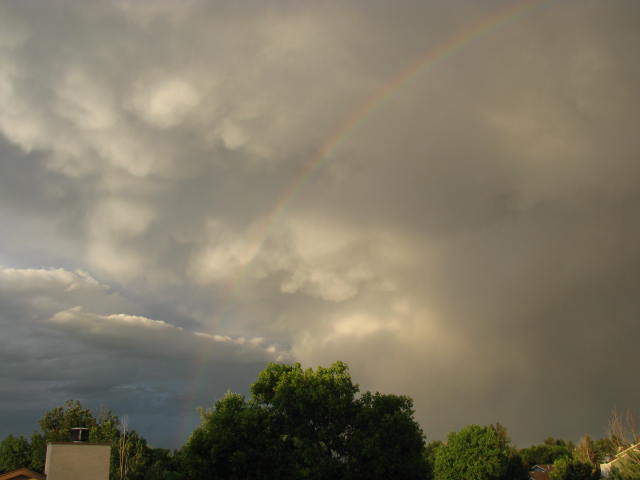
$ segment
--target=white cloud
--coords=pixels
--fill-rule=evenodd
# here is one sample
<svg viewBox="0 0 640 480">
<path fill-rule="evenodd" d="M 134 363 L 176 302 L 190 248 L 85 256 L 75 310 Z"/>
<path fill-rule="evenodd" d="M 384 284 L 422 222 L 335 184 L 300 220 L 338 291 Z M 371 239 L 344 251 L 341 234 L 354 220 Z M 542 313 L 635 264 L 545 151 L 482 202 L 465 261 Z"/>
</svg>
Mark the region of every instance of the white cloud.
<svg viewBox="0 0 640 480">
<path fill-rule="evenodd" d="M 149 227 L 154 218 L 155 214 L 153 210 L 148 206 L 134 201 L 128 201 L 123 198 L 108 198 L 101 202 L 94 210 L 92 216 L 89 220 L 92 235 L 98 238 L 107 238 L 113 241 L 125 240 L 129 237 L 135 237 L 144 233 Z"/>
<path fill-rule="evenodd" d="M 174 127 L 185 121 L 189 114 L 197 108 L 200 102 L 200 96 L 194 87 L 183 79 L 176 78 L 157 81 L 140 81 L 135 85 L 132 102 L 137 113 L 152 126 L 163 129 Z"/>
<path fill-rule="evenodd" d="M 63 77 L 54 102 L 54 109 L 59 116 L 72 122 L 75 128 L 91 130 L 103 130 L 113 127 L 117 122 L 121 121 L 116 110 L 116 103 L 108 89 L 103 85 L 100 78 L 89 76 L 88 73 L 76 67 L 68 70 Z"/>
<path fill-rule="evenodd" d="M 39 269 L 24 269 L 5 267 L 0 267 L 0 295 L 6 304 L 16 305 L 27 309 L 29 318 L 36 318 L 40 319 L 57 311 L 79 304 L 89 304 L 101 311 L 112 308 L 119 309 L 125 308 L 134 309 L 134 305 L 118 294 L 111 291 L 108 286 L 100 283 L 88 273 L 81 270 L 73 272 L 61 268 Z"/>
<path fill-rule="evenodd" d="M 194 357 L 194 352 L 205 350 L 209 352 L 209 361 L 224 360 L 246 363 L 255 362 L 263 362 L 287 358 L 287 353 L 275 347 L 271 350 L 262 345 L 263 340 L 250 339 L 246 341 L 243 337 L 234 338 L 226 336 L 190 332 L 161 320 L 156 320 L 141 316 L 122 314 L 99 315 L 84 311 L 79 307 L 74 307 L 55 314 L 48 320 L 50 324 L 60 328 L 72 339 L 78 339 L 89 345 L 94 344 L 103 349 L 123 350 L 134 356 L 142 355 L 146 358 L 161 358 L 164 362 L 169 358 L 182 361 L 191 361 Z"/>
</svg>

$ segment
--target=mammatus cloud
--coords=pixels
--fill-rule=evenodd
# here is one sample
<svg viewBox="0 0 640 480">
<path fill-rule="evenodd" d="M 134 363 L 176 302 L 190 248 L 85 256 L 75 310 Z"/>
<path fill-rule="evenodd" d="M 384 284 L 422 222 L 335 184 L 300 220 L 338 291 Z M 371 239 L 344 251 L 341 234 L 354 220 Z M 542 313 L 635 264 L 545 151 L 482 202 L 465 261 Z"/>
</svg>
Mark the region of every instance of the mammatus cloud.
<svg viewBox="0 0 640 480">
<path fill-rule="evenodd" d="M 640 392 L 616 366 L 633 358 L 637 333 L 638 240 L 637 87 L 640 75 L 635 57 L 637 2 L 541 2 L 499 22 L 506 2 L 381 2 L 275 2 L 132 2 L 42 5 L 27 1 L 0 6 L 0 199 L 0 263 L 0 322 L 15 346 L 5 350 L 3 409 L 26 434 L 44 408 L 43 394 L 83 398 L 133 416 L 151 404 L 139 430 L 163 423 L 156 420 L 209 405 L 228 388 L 245 391 L 265 362 L 280 359 L 299 360 L 311 366 L 345 359 L 363 388 L 413 395 L 418 417 L 430 439 L 469 423 L 504 422 L 521 445 L 552 435 L 575 439 L 586 432 L 601 436 L 610 408 L 637 404 Z M 148 434 L 169 446 L 180 442 L 172 425 Z M 481 35 L 470 34 L 479 23 L 493 25 Z M 27 395 L 30 414 L 15 415 Z M 304 170 L 320 151 L 323 155 L 315 168 Z M 434 58 L 418 69 L 409 69 L 421 58 Z"/>
</svg>

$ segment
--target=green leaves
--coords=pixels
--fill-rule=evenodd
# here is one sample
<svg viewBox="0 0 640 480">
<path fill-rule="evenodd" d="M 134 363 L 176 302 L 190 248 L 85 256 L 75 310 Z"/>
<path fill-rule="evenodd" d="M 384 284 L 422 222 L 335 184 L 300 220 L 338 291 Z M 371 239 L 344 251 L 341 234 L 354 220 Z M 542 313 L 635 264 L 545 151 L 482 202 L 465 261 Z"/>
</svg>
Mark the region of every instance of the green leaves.
<svg viewBox="0 0 640 480">
<path fill-rule="evenodd" d="M 570 455 L 570 452 L 566 445 L 560 445 L 541 444 L 535 445 L 520 450 L 520 454 L 522 457 L 524 462 L 530 467 L 537 465 L 552 464 L 556 459 Z"/>
<path fill-rule="evenodd" d="M 8 435 L 0 444 L 0 473 L 4 471 L 10 471 L 30 465 L 31 461 L 31 447 L 27 439 L 21 436 L 19 438 L 12 435 Z"/>
<path fill-rule="evenodd" d="M 358 398 L 359 387 L 352 382 L 346 363 L 338 362 L 327 368 L 303 369 L 299 363 L 291 365 L 271 363 L 265 368 L 251 388 L 252 396 L 248 401 L 241 395 L 228 393 L 210 410 L 202 411 L 202 425 L 194 432 L 182 453 L 187 462 L 188 478 L 261 479 L 315 479 L 338 478 L 347 480 L 404 479 L 425 478 L 425 461 L 423 455 L 424 439 L 421 429 L 413 418 L 412 400 L 407 397 L 366 392 Z"/>
<path fill-rule="evenodd" d="M 46 442 L 66 442 L 71 441 L 71 429 L 75 427 L 82 427 L 91 429 L 95 427 L 97 423 L 90 409 L 83 408 L 79 401 L 69 400 L 63 406 L 57 407 L 45 413 L 42 419 L 38 422 L 45 438 Z"/>
<path fill-rule="evenodd" d="M 599 477 L 596 472 L 591 464 L 566 456 L 556 460 L 553 465 L 554 467 L 550 474 L 551 480 L 591 480 Z"/>
<path fill-rule="evenodd" d="M 446 443 L 438 448 L 435 454 L 435 463 L 434 468 L 435 480 L 504 480 L 515 475 L 524 475 L 524 470 L 518 471 L 514 456 L 515 452 L 510 448 L 504 427 L 498 425 L 485 427 L 470 425 L 457 432 L 450 433 Z"/>
</svg>

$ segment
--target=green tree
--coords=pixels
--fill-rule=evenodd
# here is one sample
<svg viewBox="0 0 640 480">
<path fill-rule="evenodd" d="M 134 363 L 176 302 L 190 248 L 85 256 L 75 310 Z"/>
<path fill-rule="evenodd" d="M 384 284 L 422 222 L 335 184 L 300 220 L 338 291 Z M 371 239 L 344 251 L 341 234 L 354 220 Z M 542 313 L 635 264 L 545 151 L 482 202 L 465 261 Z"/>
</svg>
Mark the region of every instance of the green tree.
<svg viewBox="0 0 640 480">
<path fill-rule="evenodd" d="M 71 429 L 77 427 L 87 428 L 91 429 L 96 427 L 97 423 L 95 418 L 90 409 L 83 407 L 79 401 L 69 400 L 65 402 L 64 406 L 60 406 L 46 412 L 42 418 L 38 422 L 46 442 L 67 442 L 71 441 Z"/>
<path fill-rule="evenodd" d="M 632 470 L 625 468 L 624 465 L 619 464 L 614 466 L 611 471 L 609 477 L 612 480 L 640 480 L 640 475 Z"/>
<path fill-rule="evenodd" d="M 502 478 L 505 480 L 513 480 L 528 479 L 528 468 L 518 451 L 511 444 L 511 439 L 506 428 L 498 422 L 496 424 L 488 426 L 496 432 L 498 444 L 501 451 L 505 452 L 507 459 L 507 465 L 506 470 Z"/>
<path fill-rule="evenodd" d="M 616 453 L 612 463 L 612 467 L 617 478 L 628 480 L 636 480 L 640 479 L 640 428 L 637 416 L 633 412 L 627 411 L 624 415 L 615 410 L 612 413 L 609 424 L 609 429 L 611 444 Z"/>
<path fill-rule="evenodd" d="M 31 447 L 29 441 L 22 436 L 16 437 L 10 434 L 0 442 L 0 472 L 5 471 L 9 471 L 24 467 L 29 467 L 31 463 Z"/>
<path fill-rule="evenodd" d="M 44 472 L 46 449 L 47 442 L 67 442 L 71 441 L 71 429 L 75 427 L 89 428 L 90 432 L 95 430 L 98 425 L 94 416 L 90 409 L 84 408 L 78 400 L 67 400 L 63 406 L 56 407 L 46 412 L 38 422 L 41 432 L 35 432 L 31 437 L 31 453 L 30 468 L 39 472 Z"/>
<path fill-rule="evenodd" d="M 176 458 L 169 449 L 151 448 L 148 450 L 147 463 L 142 479 L 143 480 L 175 480 L 182 479 L 182 473 Z"/>
<path fill-rule="evenodd" d="M 150 459 L 150 450 L 145 439 L 138 435 L 135 430 L 128 431 L 124 428 L 118 438 L 114 440 L 115 448 L 112 447 L 112 453 L 115 449 L 115 455 L 119 464 L 116 469 L 111 469 L 111 478 L 121 480 L 138 480 L 143 478 Z"/>
<path fill-rule="evenodd" d="M 428 471 L 424 456 L 424 436 L 422 431 L 413 419 L 413 402 L 409 397 L 366 392 L 355 402 L 356 412 L 346 444 L 346 456 L 350 478 L 367 479 L 397 479 L 426 478 Z"/>
<path fill-rule="evenodd" d="M 505 429 L 500 426 L 486 426 L 470 425 L 457 432 L 450 433 L 446 443 L 438 449 L 435 456 L 434 475 L 436 480 L 499 480 L 527 478 L 526 472 L 522 467 L 517 465 L 519 459 L 509 445 Z"/>
<path fill-rule="evenodd" d="M 594 453 L 597 463 L 599 464 L 608 462 L 614 456 L 616 452 L 616 447 L 615 443 L 610 437 L 604 437 L 599 439 L 594 442 Z"/>
<path fill-rule="evenodd" d="M 89 428 L 89 441 L 97 443 L 111 443 L 111 453 L 110 480 L 142 480 L 146 474 L 147 468 L 151 461 L 151 450 L 147 445 L 146 441 L 133 430 L 127 431 L 123 423 L 108 408 L 101 408 L 96 415 L 89 409 L 85 408 L 78 400 L 67 400 L 63 406 L 56 407 L 46 412 L 38 422 L 41 432 L 35 432 L 31 438 L 31 445 L 29 467 L 36 471 L 43 472 L 44 468 L 47 442 L 66 442 L 71 441 L 71 429 L 75 427 Z"/>
<path fill-rule="evenodd" d="M 554 462 L 554 466 L 550 474 L 551 480 L 590 480 L 598 478 L 598 473 L 593 471 L 593 466 L 589 463 L 569 457 L 561 457 Z"/>
<path fill-rule="evenodd" d="M 545 445 L 556 446 L 568 446 L 567 442 L 561 439 L 557 439 L 553 437 L 549 437 L 545 438 L 544 443 Z"/>
<path fill-rule="evenodd" d="M 554 461 L 559 458 L 571 455 L 566 445 L 557 445 L 555 444 L 551 445 L 546 443 L 544 444 L 534 445 L 520 450 L 519 452 L 525 464 L 528 468 L 538 465 L 553 464 Z"/>
<path fill-rule="evenodd" d="M 274 428 L 286 436 L 286 449 L 295 451 L 296 471 L 304 478 L 331 478 L 344 473 L 345 467 L 346 442 L 350 439 L 350 420 L 354 418 L 356 411 L 355 395 L 358 391 L 358 386 L 353 384 L 345 363 L 337 362 L 328 368 L 318 367 L 315 372 L 311 369 L 303 370 L 300 364 L 288 365 L 270 363 L 261 374 L 251 390 L 255 401 L 266 408 L 274 422 Z"/>
<path fill-rule="evenodd" d="M 262 479 L 315 479 L 338 478 L 347 480 L 396 478 L 403 479 L 424 478 L 425 470 L 423 433 L 413 418 L 412 401 L 407 397 L 366 393 L 357 398 L 358 386 L 353 383 L 345 363 L 337 362 L 328 368 L 304 369 L 299 364 L 289 365 L 272 363 L 267 366 L 251 389 L 252 395 L 248 401 L 240 394 L 228 393 L 210 410 L 201 411 L 202 425 L 195 430 L 181 453 L 187 478 Z"/>
<path fill-rule="evenodd" d="M 45 437 L 41 433 L 35 432 L 31 437 L 30 442 L 31 446 L 31 450 L 30 467 L 33 471 L 44 473 L 46 450 L 46 441 Z"/>
<path fill-rule="evenodd" d="M 182 453 L 182 464 L 187 478 L 193 479 L 208 478 L 242 479 L 247 478 L 294 478 L 291 457 L 286 455 L 284 445 L 288 439 L 279 435 L 275 430 L 276 419 L 272 418 L 266 409 L 254 402 L 247 402 L 242 395 L 228 392 L 224 397 L 216 402 L 213 409 L 201 410 L 202 425 L 193 432 Z"/>
<path fill-rule="evenodd" d="M 596 464 L 596 459 L 594 442 L 589 435 L 584 435 L 580 440 L 574 452 L 574 457 L 584 463 L 587 463 L 593 466 L 597 465 Z"/>
<path fill-rule="evenodd" d="M 430 480 L 434 478 L 434 474 L 435 458 L 437 451 L 443 444 L 443 442 L 439 440 L 436 440 L 431 442 L 426 445 L 424 450 L 423 455 L 424 460 L 427 471 L 426 479 Z"/>
<path fill-rule="evenodd" d="M 91 426 L 89 432 L 89 438 L 90 442 L 99 443 L 111 443 L 120 436 L 120 419 L 115 415 L 106 407 L 102 407 L 96 416 L 94 425 Z"/>
</svg>

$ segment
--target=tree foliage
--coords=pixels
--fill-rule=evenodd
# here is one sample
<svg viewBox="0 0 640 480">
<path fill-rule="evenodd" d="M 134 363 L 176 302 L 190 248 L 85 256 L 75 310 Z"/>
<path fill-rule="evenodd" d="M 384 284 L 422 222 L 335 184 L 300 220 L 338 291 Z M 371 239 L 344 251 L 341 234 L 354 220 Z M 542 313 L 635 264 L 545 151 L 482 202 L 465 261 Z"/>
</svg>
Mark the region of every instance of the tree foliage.
<svg viewBox="0 0 640 480">
<path fill-rule="evenodd" d="M 92 429 L 96 427 L 97 423 L 95 418 L 90 409 L 83 407 L 79 401 L 75 400 L 68 400 L 64 406 L 60 406 L 46 412 L 38 422 L 46 442 L 71 442 L 71 429 L 77 427 Z"/>
<path fill-rule="evenodd" d="M 47 442 L 71 442 L 71 429 L 75 427 L 89 428 L 89 441 L 96 443 L 108 443 L 112 445 L 111 453 L 110 480 L 174 480 L 173 474 L 177 469 L 174 458 L 166 451 L 157 452 L 148 446 L 146 441 L 134 430 L 128 431 L 120 420 L 110 410 L 103 408 L 95 415 L 90 409 L 86 408 L 77 400 L 68 400 L 65 404 L 47 411 L 39 421 L 40 431 L 34 433 L 29 441 L 23 437 L 7 436 L 0 444 L 0 470 L 11 470 L 24 467 L 40 472 L 44 471 Z M 149 471 L 154 471 L 153 476 L 149 476 Z"/>
<path fill-rule="evenodd" d="M 640 479 L 640 428 L 638 420 L 635 414 L 630 411 L 622 414 L 615 410 L 612 413 L 609 424 L 609 429 L 611 444 L 616 453 L 616 457 L 612 464 L 614 475 L 618 478 L 626 480 L 636 480 Z"/>
<path fill-rule="evenodd" d="M 593 465 L 587 462 L 584 462 L 578 459 L 565 456 L 556 460 L 553 465 L 553 469 L 550 473 L 551 480 L 593 480 L 598 478 L 598 472 L 593 470 Z"/>
<path fill-rule="evenodd" d="M 530 468 L 537 465 L 553 464 L 556 459 L 571 455 L 566 445 L 556 445 L 558 444 L 551 445 L 546 443 L 544 444 L 534 445 L 520 450 L 519 452 L 525 464 Z"/>
<path fill-rule="evenodd" d="M 589 435 L 584 435 L 580 440 L 574 452 L 575 459 L 576 458 L 584 463 L 589 463 L 594 464 L 596 459 L 595 460 L 594 442 Z"/>
<path fill-rule="evenodd" d="M 16 437 L 12 435 L 8 435 L 0 444 L 0 472 L 14 470 L 31 464 L 31 446 L 28 440 L 22 436 Z"/>
<path fill-rule="evenodd" d="M 423 456 L 426 467 L 427 474 L 426 479 L 428 480 L 432 480 L 434 475 L 435 457 L 438 450 L 444 443 L 438 439 L 427 444 L 423 452 Z"/>
<path fill-rule="evenodd" d="M 353 383 L 345 363 L 337 362 L 330 367 L 304 370 L 299 364 L 289 365 L 272 363 L 267 366 L 251 389 L 252 397 L 248 400 L 240 394 L 229 393 L 215 403 L 213 409 L 201 412 L 202 424 L 193 433 L 183 451 L 188 478 L 235 479 L 313 479 L 339 478 L 347 480 L 370 479 L 423 479 L 425 472 L 423 432 L 413 418 L 412 401 L 408 397 L 366 392 L 358 398 L 358 386 Z"/>
<path fill-rule="evenodd" d="M 527 479 L 526 472 L 519 457 L 511 446 L 505 428 L 499 425 L 489 426 L 470 425 L 457 432 L 450 433 L 446 443 L 437 449 L 435 456 L 434 471 L 435 480 L 490 480 Z"/>
<path fill-rule="evenodd" d="M 609 437 L 604 437 L 599 439 L 598 439 L 593 442 L 594 454 L 597 464 L 605 463 L 609 461 L 616 453 L 616 445 L 614 441 Z"/>
</svg>

